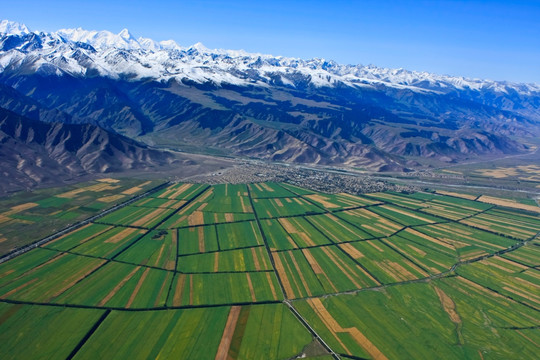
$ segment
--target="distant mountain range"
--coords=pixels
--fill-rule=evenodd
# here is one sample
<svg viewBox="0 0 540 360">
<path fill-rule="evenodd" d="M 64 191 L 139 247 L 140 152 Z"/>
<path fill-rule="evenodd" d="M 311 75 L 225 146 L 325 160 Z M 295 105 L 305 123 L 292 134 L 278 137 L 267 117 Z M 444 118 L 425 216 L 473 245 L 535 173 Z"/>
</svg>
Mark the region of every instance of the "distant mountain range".
<svg viewBox="0 0 540 360">
<path fill-rule="evenodd" d="M 540 135 L 540 85 L 472 79 L 357 65 L 342 65 L 322 59 L 305 60 L 227 50 L 210 50 L 199 44 L 184 48 L 171 41 L 158 42 L 145 38 L 134 38 L 126 29 L 117 34 L 106 31 L 89 31 L 81 29 L 65 29 L 53 33 L 33 32 L 23 25 L 2 20 L 0 30 L 0 107 L 40 121 L 95 125 L 150 144 L 188 151 L 244 156 L 289 162 L 340 164 L 380 171 L 399 171 L 434 162 L 457 162 L 467 159 L 516 154 L 528 151 L 531 141 Z"/>
</svg>

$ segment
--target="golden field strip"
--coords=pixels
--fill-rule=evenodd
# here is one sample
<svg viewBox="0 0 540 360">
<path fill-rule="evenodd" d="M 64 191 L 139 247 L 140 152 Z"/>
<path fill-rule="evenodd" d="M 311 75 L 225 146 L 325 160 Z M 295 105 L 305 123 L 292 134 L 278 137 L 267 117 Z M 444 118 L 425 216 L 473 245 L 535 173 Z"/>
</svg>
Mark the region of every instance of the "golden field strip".
<svg viewBox="0 0 540 360">
<path fill-rule="evenodd" d="M 139 353 L 154 357 L 163 348 L 193 336 L 190 355 L 204 358 L 207 348 L 212 358 L 264 358 L 270 353 L 283 358 L 296 358 L 310 342 L 318 342 L 288 308 L 292 307 L 337 354 L 354 358 L 378 359 L 405 358 L 461 358 L 463 347 L 495 354 L 492 358 L 508 358 L 506 337 L 529 353 L 534 345 L 540 343 L 538 329 L 531 328 L 540 310 L 540 242 L 535 238 L 540 231 L 538 211 L 508 199 L 469 196 L 453 192 L 425 193 L 324 194 L 279 183 L 237 184 L 173 184 L 0 265 L 0 333 L 10 333 L 27 323 L 38 329 L 39 318 L 25 318 L 16 324 L 6 320 L 19 310 L 10 306 L 97 312 L 90 325 L 98 325 L 77 351 L 88 358 L 91 350 L 106 357 L 134 355 L 130 350 L 104 340 L 119 332 L 144 346 L 145 338 L 156 346 L 156 352 L 141 348 Z M 109 191 L 122 183 L 102 178 L 98 183 L 59 194 L 63 200 L 87 192 Z M 191 320 L 190 326 L 159 329 L 158 334 L 173 333 L 155 341 L 147 329 L 160 328 L 162 316 L 173 322 L 172 315 Z M 146 182 L 96 197 L 99 202 L 115 202 L 143 189 Z M 0 230 L 3 220 L 40 206 L 28 201 L 8 208 L 0 214 Z M 75 349 L 83 334 L 71 342 L 49 344 L 51 353 Z M 440 354 L 433 353 L 432 336 L 417 331 L 430 328 L 442 344 Z M 427 350 L 411 342 L 411 336 L 425 336 L 430 345 Z M 113 319 L 126 317 L 126 324 L 136 324 L 138 317 L 146 326 L 125 327 Z M 505 336 L 494 342 L 491 334 L 495 328 Z M 492 342 L 488 349 L 478 337 L 473 331 Z M 489 320 L 477 320 L 475 311 L 481 311 Z M 316 345 L 320 355 L 328 355 L 322 345 Z M 519 328 L 510 335 L 505 329 Z"/>
</svg>

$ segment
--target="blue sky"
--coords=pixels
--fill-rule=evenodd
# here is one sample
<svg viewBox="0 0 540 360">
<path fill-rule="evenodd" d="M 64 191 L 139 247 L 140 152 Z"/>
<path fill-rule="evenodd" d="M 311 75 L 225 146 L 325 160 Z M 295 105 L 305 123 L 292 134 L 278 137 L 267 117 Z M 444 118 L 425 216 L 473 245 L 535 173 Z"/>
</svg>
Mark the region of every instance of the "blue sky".
<svg viewBox="0 0 540 360">
<path fill-rule="evenodd" d="M 265 2 L 241 0 L 217 1 L 118 1 L 114 0 L 74 1 L 25 1 L 5 1 L 0 10 L 0 18 L 22 22 L 34 30 L 54 31 L 60 28 L 81 27 L 91 30 L 109 30 L 115 32 L 128 28 L 135 37 L 142 36 L 160 40 L 173 39 L 184 47 L 200 41 L 210 48 L 243 49 L 248 51 L 303 58 L 321 57 L 349 64 L 373 64 L 379 66 L 492 79 L 540 83 L 540 0 L 524 1 L 465 1 L 459 0 L 437 1 L 382 1 L 318 1 L 277 0 Z"/>
</svg>

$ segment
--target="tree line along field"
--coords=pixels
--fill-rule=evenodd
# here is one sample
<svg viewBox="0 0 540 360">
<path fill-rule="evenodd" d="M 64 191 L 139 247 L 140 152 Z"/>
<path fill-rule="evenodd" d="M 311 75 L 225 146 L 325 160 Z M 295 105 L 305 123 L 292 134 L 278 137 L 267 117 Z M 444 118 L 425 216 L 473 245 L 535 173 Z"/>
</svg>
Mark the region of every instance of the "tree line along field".
<svg viewBox="0 0 540 360">
<path fill-rule="evenodd" d="M 179 183 L 154 191 L 124 207 L 78 227 L 0 265 L 0 353 L 3 358 L 131 358 L 288 359 L 300 356 L 307 358 L 415 359 L 419 358 L 530 359 L 537 355 L 540 342 L 540 218 L 535 211 L 507 205 L 509 200 L 467 196 L 456 193 L 376 193 L 361 195 L 327 194 L 278 183 L 208 185 Z M 141 182 L 118 188 L 118 194 L 107 186 L 122 184 L 109 179 L 59 193 L 46 201 L 94 195 L 107 190 L 106 198 L 127 198 L 157 184 Z M 4 214 L 18 208 L 22 204 L 10 203 Z"/>
</svg>

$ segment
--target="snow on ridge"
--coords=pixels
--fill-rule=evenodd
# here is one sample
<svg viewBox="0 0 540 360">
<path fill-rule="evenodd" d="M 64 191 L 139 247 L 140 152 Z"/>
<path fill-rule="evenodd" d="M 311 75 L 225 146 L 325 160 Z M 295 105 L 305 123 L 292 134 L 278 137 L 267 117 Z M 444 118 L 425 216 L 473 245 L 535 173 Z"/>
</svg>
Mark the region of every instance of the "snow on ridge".
<svg viewBox="0 0 540 360">
<path fill-rule="evenodd" d="M 26 34 L 30 33 L 30 31 L 26 26 L 26 25 L 11 21 L 7 20 L 4 20 L 0 21 L 0 33 L 11 35 L 17 35 Z"/>
<path fill-rule="evenodd" d="M 308 60 L 248 52 L 240 50 L 209 49 L 199 42 L 185 49 L 172 40 L 158 42 L 144 37 L 135 38 L 126 28 L 116 34 L 106 30 L 100 31 L 77 29 L 62 29 L 52 33 L 35 33 L 43 39 L 42 47 L 29 50 L 34 55 L 40 56 L 64 72 L 83 77 L 91 66 L 100 74 L 117 78 L 122 74 L 131 74 L 138 78 L 153 78 L 157 80 L 167 80 L 171 78 L 188 78 L 197 82 L 213 81 L 217 83 L 229 83 L 243 85 L 256 83 L 262 85 L 270 83 L 274 73 L 285 86 L 294 86 L 300 81 L 308 81 L 315 87 L 332 87 L 339 83 L 354 87 L 378 84 L 396 88 L 403 88 L 424 92 L 446 92 L 454 89 L 462 91 L 480 91 L 488 89 L 493 91 L 507 93 L 511 90 L 523 94 L 540 93 L 540 86 L 536 84 L 520 84 L 442 75 L 399 69 L 382 68 L 371 65 L 343 65 L 330 60 L 316 58 Z M 31 33 L 25 25 L 4 20 L 0 24 L 0 36 L 18 36 Z M 92 46 L 97 52 L 91 52 L 80 47 L 81 42 Z M 6 63 L 5 52 L 0 51 L 0 63 Z M 73 50 L 78 48 L 77 59 L 72 59 L 76 52 Z M 63 57 L 69 61 L 58 61 Z"/>
</svg>

